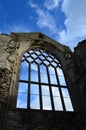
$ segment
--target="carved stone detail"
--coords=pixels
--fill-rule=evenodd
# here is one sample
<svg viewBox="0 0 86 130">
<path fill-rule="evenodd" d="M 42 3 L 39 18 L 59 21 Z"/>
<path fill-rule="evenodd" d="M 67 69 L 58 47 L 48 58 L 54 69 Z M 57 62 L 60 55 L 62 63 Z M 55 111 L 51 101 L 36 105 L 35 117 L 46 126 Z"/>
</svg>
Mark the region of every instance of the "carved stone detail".
<svg viewBox="0 0 86 130">
<path fill-rule="evenodd" d="M 8 61 L 13 63 L 14 62 L 16 50 L 19 49 L 20 45 L 21 44 L 14 42 L 16 41 L 10 41 L 7 45 L 6 49 L 6 53 L 7 51 L 8 53 L 7 59 Z"/>
<path fill-rule="evenodd" d="M 11 73 L 8 69 L 4 68 L 5 69 L 0 69 L 0 99 L 1 101 L 6 102 L 8 95 L 9 88 L 10 84 L 11 77 Z"/>
<path fill-rule="evenodd" d="M 7 45 L 6 51 L 10 53 L 11 54 L 15 52 L 15 50 L 19 48 L 19 44 L 15 43 L 15 41 L 10 41 Z"/>
</svg>

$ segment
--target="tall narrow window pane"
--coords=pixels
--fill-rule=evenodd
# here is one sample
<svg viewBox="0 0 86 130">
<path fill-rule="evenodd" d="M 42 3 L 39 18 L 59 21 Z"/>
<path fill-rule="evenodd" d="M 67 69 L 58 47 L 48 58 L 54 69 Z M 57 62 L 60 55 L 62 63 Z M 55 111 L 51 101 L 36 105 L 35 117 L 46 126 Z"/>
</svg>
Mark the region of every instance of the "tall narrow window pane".
<svg viewBox="0 0 86 130">
<path fill-rule="evenodd" d="M 41 87 L 42 89 L 42 95 L 46 95 L 49 96 L 50 94 L 49 90 L 49 86 L 42 85 Z"/>
<path fill-rule="evenodd" d="M 70 97 L 69 94 L 68 89 L 66 88 L 61 88 L 63 96 L 64 97 Z"/>
<path fill-rule="evenodd" d="M 62 69 L 59 67 L 57 69 L 58 75 L 63 76 L 64 76 Z"/>
<path fill-rule="evenodd" d="M 59 110 L 62 111 L 63 109 L 60 95 L 58 87 L 52 87 L 52 91 L 54 104 L 55 110 Z"/>
<path fill-rule="evenodd" d="M 20 74 L 20 80 L 28 80 L 28 63 L 27 62 L 23 62 L 21 63 Z"/>
<path fill-rule="evenodd" d="M 43 107 L 44 110 L 51 110 L 52 109 L 51 106 L 50 94 L 49 90 L 49 86 L 42 85 L 41 87 L 42 89 L 42 95 Z"/>
<path fill-rule="evenodd" d="M 27 108 L 27 101 L 28 89 L 28 85 L 29 84 L 25 83 L 20 82 L 19 85 L 18 91 L 17 102 L 17 108 Z"/>
<path fill-rule="evenodd" d="M 17 106 L 15 107 L 20 108 L 27 108 L 27 94 L 18 93 L 17 102 Z"/>
<path fill-rule="evenodd" d="M 39 94 L 39 88 L 38 84 L 31 84 L 30 89 L 30 93 L 33 94 Z"/>
<path fill-rule="evenodd" d="M 71 101 L 68 90 L 67 88 L 61 88 L 62 92 L 65 105 L 66 109 L 66 111 L 73 111 L 73 107 Z"/>
<path fill-rule="evenodd" d="M 41 82 L 44 83 L 48 83 L 48 79 L 46 70 L 46 66 L 42 65 L 40 67 L 40 77 L 41 75 L 40 79 L 41 77 Z"/>
<path fill-rule="evenodd" d="M 30 97 L 30 108 L 33 109 L 40 109 L 40 108 L 39 95 L 33 94 L 31 94 Z"/>
<path fill-rule="evenodd" d="M 53 67 L 51 65 L 49 68 L 49 74 L 51 75 L 55 75 L 55 71 Z"/>
<path fill-rule="evenodd" d="M 73 108 L 70 98 L 65 98 L 64 96 L 64 104 L 65 102 L 66 111 L 74 111 Z"/>
<path fill-rule="evenodd" d="M 57 80 L 55 75 L 50 75 L 50 80 L 51 84 L 57 84 Z"/>
<path fill-rule="evenodd" d="M 63 111 L 63 109 L 61 99 L 60 97 L 53 97 L 55 110 Z"/>
<path fill-rule="evenodd" d="M 19 85 L 18 92 L 21 93 L 28 93 L 28 84 L 26 83 L 20 82 Z"/>
<path fill-rule="evenodd" d="M 49 67 L 49 72 L 50 80 L 51 84 L 57 84 L 57 81 L 54 68 L 53 67 Z"/>
<path fill-rule="evenodd" d="M 31 64 L 31 81 L 39 82 L 38 81 L 38 66 L 34 63 L 35 64 Z"/>
<path fill-rule="evenodd" d="M 63 76 L 58 75 L 59 80 L 60 84 L 61 85 L 66 86 L 66 84 L 65 80 Z"/>
<path fill-rule="evenodd" d="M 39 96 L 39 88 L 38 84 L 31 84 L 30 87 L 30 107 L 33 109 L 40 109 Z"/>
<path fill-rule="evenodd" d="M 43 110 L 52 110 L 51 105 L 51 103 L 50 96 L 42 96 L 43 106 Z"/>
<path fill-rule="evenodd" d="M 58 87 L 52 87 L 52 92 L 53 96 L 58 96 L 59 98 L 60 95 Z"/>
<path fill-rule="evenodd" d="M 64 76 L 62 69 L 58 67 L 57 70 L 59 80 L 60 84 L 61 85 L 66 86 L 66 82 Z"/>
</svg>

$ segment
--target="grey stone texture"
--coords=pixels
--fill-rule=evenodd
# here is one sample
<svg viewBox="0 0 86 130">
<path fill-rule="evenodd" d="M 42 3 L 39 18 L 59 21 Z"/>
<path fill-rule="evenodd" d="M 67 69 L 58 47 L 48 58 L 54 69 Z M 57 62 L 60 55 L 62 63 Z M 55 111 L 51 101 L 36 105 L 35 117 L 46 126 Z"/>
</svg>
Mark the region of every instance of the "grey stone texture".
<svg viewBox="0 0 86 130">
<path fill-rule="evenodd" d="M 68 46 L 65 46 L 57 42 L 52 39 L 41 33 L 11 33 L 10 35 L 2 34 L 0 34 L 0 130 L 86 130 L 86 40 L 85 40 L 81 42 L 75 48 L 73 53 Z M 68 86 L 70 91 L 70 94 L 74 109 L 74 112 L 70 112 L 50 111 L 33 110 L 21 109 L 17 109 L 16 106 L 16 102 L 18 86 L 18 81 L 20 65 L 21 59 L 23 54 L 28 50 L 33 49 L 31 48 L 35 48 L 44 49 L 50 53 L 59 60 L 62 66 L 67 83 Z"/>
</svg>

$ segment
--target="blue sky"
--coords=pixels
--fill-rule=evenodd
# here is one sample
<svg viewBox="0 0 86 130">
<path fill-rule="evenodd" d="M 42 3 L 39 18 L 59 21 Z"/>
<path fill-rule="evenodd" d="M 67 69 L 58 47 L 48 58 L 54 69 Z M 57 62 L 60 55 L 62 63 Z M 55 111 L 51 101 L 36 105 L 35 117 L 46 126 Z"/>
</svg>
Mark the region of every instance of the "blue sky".
<svg viewBox="0 0 86 130">
<path fill-rule="evenodd" d="M 82 0 L 0 0 L 0 33 L 5 33 L 9 34 L 12 32 L 41 32 L 47 35 L 57 41 L 63 44 L 70 46 L 71 50 L 72 49 L 76 46 L 78 42 L 84 39 L 86 39 L 86 0 L 80 1 Z"/>
</svg>

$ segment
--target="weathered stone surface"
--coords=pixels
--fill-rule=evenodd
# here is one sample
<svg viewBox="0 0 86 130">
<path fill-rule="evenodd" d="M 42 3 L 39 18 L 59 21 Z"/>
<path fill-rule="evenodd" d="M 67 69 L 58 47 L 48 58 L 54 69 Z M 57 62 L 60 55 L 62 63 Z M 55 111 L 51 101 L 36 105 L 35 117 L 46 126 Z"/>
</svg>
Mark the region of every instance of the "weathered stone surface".
<svg viewBox="0 0 86 130">
<path fill-rule="evenodd" d="M 40 130 L 38 129 L 43 130 L 85 130 L 86 126 L 85 127 L 86 119 L 86 115 L 80 113 L 66 112 L 68 113 L 64 112 L 60 112 L 44 111 L 34 111 L 36 110 L 30 111 L 32 110 L 28 111 L 24 111 L 23 109 L 23 111 L 19 110 L 21 111 L 15 110 L 17 111 L 9 111 L 9 116 L 8 116 L 9 118 L 7 122 L 7 128 L 10 128 L 7 130 L 14 130 L 16 128 L 19 130 Z"/>
<path fill-rule="evenodd" d="M 9 35 L 5 34 L 0 34 L 0 44 L 3 44 L 1 45 L 5 44 L 11 40 L 9 39 L 11 39 Z"/>
<path fill-rule="evenodd" d="M 0 68 L 0 101 L 6 102 L 8 95 L 9 88 L 10 84 L 11 76 L 11 72 L 5 68 L 3 69 Z"/>
<path fill-rule="evenodd" d="M 77 47 L 76 47 L 73 55 L 74 59 L 73 59 L 75 67 L 75 71 L 76 73 L 80 73 L 84 71 L 86 71 L 86 40 L 85 40 L 81 42 L 80 42 Z M 78 70 L 79 70 L 79 71 L 78 72 Z"/>
<path fill-rule="evenodd" d="M 7 57 L 7 59 L 8 61 L 13 63 L 15 59 L 16 50 L 19 49 L 20 44 L 16 43 L 14 42 L 16 41 L 12 41 L 8 42 L 5 52 L 6 51 L 8 53 L 9 53 Z"/>
<path fill-rule="evenodd" d="M 43 34 L 41 33 L 11 33 L 11 35 L 1 34 L 0 35 L 0 130 L 86 130 L 86 40 L 83 41 L 79 43 L 74 52 L 72 52 L 69 48 L 69 47 L 62 45 Z M 61 65 L 63 69 L 64 73 L 70 93 L 72 101 L 74 108 L 74 112 L 44 111 L 21 109 L 16 109 L 16 102 L 18 87 L 18 83 L 20 64 L 22 56 L 26 51 L 31 49 L 35 49 L 35 48 L 47 50 L 45 51 L 51 54 L 60 61 Z"/>
<path fill-rule="evenodd" d="M 0 130 L 2 130 L 2 127 L 4 123 L 4 120 L 5 116 L 4 118 L 6 108 L 6 104 L 0 101 Z"/>
</svg>

